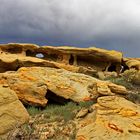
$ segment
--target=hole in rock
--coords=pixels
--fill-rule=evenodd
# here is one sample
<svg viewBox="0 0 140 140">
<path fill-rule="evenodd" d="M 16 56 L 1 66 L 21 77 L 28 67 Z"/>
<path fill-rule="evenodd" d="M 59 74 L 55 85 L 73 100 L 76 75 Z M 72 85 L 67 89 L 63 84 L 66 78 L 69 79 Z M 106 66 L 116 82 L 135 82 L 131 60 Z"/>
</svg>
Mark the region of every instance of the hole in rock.
<svg viewBox="0 0 140 140">
<path fill-rule="evenodd" d="M 100 59 L 95 57 L 95 58 L 91 56 L 90 57 L 90 53 L 88 56 L 84 56 L 83 54 L 83 56 L 77 55 L 77 65 L 80 66 L 87 67 L 88 69 L 101 70 L 102 70 L 106 67 L 107 63 L 107 62 L 102 61 L 104 60 L 100 60 Z"/>
<path fill-rule="evenodd" d="M 15 61 L 11 63 L 1 62 L 0 63 L 0 73 L 3 73 L 9 71 L 17 71 L 19 68 L 18 61 Z"/>
<path fill-rule="evenodd" d="M 31 51 L 32 50 L 27 50 L 26 52 L 26 56 L 36 57 L 35 56 L 36 53 Z"/>
<path fill-rule="evenodd" d="M 53 61 L 57 61 L 58 57 L 58 55 L 56 54 L 50 54 L 46 52 L 39 51 L 39 53 L 37 50 L 37 52 L 29 50 L 26 51 L 26 56 L 34 57 L 46 60 Z"/>
<path fill-rule="evenodd" d="M 52 92 L 53 91 L 48 90 L 46 96 L 46 97 L 48 100 L 48 104 L 58 104 L 63 105 L 71 101 L 70 99 L 66 99 L 63 97 L 59 96 Z"/>
<path fill-rule="evenodd" d="M 56 54 L 52 54 L 46 53 L 44 56 L 45 61 L 46 60 L 53 61 L 57 61 L 58 57 L 58 55 Z"/>
<path fill-rule="evenodd" d="M 73 55 L 70 55 L 69 64 L 72 65 L 74 64 L 74 59 Z"/>
<path fill-rule="evenodd" d="M 37 53 L 36 56 L 38 58 L 44 58 L 44 54 L 40 53 Z"/>
<path fill-rule="evenodd" d="M 116 71 L 116 65 L 112 64 L 108 69 L 109 73 L 110 72 Z"/>
<path fill-rule="evenodd" d="M 28 56 L 40 58 L 44 58 L 45 56 L 46 55 L 40 52 L 34 52 L 30 50 L 27 50 L 26 52 L 26 56 Z"/>
<path fill-rule="evenodd" d="M 23 104 L 26 109 L 27 107 L 27 110 L 31 108 L 32 107 L 35 109 L 40 110 L 40 111 L 45 109 L 46 106 L 51 105 L 56 105 L 61 106 L 65 105 L 70 102 L 76 103 L 69 99 L 66 99 L 57 95 L 52 92 L 53 91 L 48 90 L 46 96 L 45 95 L 46 99 L 48 99 L 47 105 L 44 107 L 43 107 L 36 105 L 31 105 L 30 103 L 26 102 L 27 103 L 24 102 Z"/>
<path fill-rule="evenodd" d="M 127 70 L 129 70 L 129 67 L 124 63 L 120 66 L 122 67 L 121 72 L 122 73 Z"/>
</svg>

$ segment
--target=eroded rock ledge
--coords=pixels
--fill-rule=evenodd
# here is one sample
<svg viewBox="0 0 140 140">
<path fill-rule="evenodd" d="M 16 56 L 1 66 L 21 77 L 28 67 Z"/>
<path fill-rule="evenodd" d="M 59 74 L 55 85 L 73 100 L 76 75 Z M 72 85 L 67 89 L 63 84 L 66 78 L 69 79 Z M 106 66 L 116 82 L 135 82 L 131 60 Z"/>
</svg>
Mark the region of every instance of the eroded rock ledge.
<svg viewBox="0 0 140 140">
<path fill-rule="evenodd" d="M 45 67 L 62 68 L 73 72 L 83 73 L 88 75 L 100 77 L 99 71 L 100 72 L 110 72 L 114 71 L 118 74 L 128 69 L 134 68 L 138 70 L 140 70 L 140 59 L 138 58 L 123 58 L 123 54 L 120 52 L 112 50 L 107 50 L 93 47 L 87 48 L 78 48 L 66 46 L 52 47 L 54 46 L 40 46 L 33 44 L 26 44 L 10 43 L 8 44 L 1 44 L 0 47 L 0 72 L 3 72 L 11 70 L 16 70 L 21 67 L 30 67 L 34 66 Z"/>
<path fill-rule="evenodd" d="M 125 87 L 118 85 L 112 83 L 107 81 L 102 81 L 90 76 L 78 73 L 75 73 L 71 72 L 61 69 L 42 67 L 22 67 L 16 72 L 9 72 L 1 73 L 0 76 L 0 85 L 4 85 L 9 87 L 16 92 L 19 98 L 23 103 L 27 103 L 33 105 L 45 106 L 47 103 L 46 95 L 48 90 L 49 90 L 57 95 L 66 99 L 70 99 L 76 102 L 97 99 L 97 97 L 107 95 L 113 95 L 117 94 L 124 95 L 128 93 Z"/>
<path fill-rule="evenodd" d="M 97 109 L 96 111 L 89 115 L 92 116 L 92 114 L 96 114 L 94 118 L 88 117 L 83 120 L 79 123 L 79 130 L 77 134 L 77 139 L 75 140 L 98 140 L 102 139 L 107 140 L 139 140 L 140 138 L 140 107 L 137 105 L 121 97 L 113 96 L 104 96 L 106 97 L 102 97 L 98 98 L 97 104 L 93 106 L 94 110 Z"/>
<path fill-rule="evenodd" d="M 0 67 L 0 72 L 3 72 L 9 70 L 16 70 L 20 67 L 25 66 L 23 67 L 30 66 L 38 66 L 42 67 L 43 66 L 61 68 L 75 72 L 79 72 L 89 74 L 94 74 L 98 71 L 109 71 L 113 70 L 119 72 L 121 68 L 122 56 L 123 56 L 121 52 L 119 52 L 112 50 L 111 51 L 97 48 L 93 47 L 89 48 L 80 48 L 70 47 L 64 46 L 60 47 L 44 46 L 40 47 L 36 45 L 32 44 L 15 44 L 11 43 L 9 44 L 1 44 L 0 47 L 0 63 L 1 69 Z"/>
</svg>

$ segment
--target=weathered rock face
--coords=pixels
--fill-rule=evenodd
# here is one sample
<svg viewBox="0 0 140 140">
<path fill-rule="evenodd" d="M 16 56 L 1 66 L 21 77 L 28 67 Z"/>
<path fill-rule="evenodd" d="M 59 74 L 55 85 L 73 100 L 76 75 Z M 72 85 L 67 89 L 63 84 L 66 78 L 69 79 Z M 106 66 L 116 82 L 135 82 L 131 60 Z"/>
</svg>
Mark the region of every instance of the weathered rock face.
<svg viewBox="0 0 140 140">
<path fill-rule="evenodd" d="M 43 79 L 43 75 L 41 69 L 38 69 L 38 71 L 34 71 L 34 69 L 22 68 L 15 72 L 11 72 L 1 73 L 0 76 L 0 84 L 3 85 L 9 86 L 11 89 L 15 91 L 18 96 L 18 98 L 26 104 L 36 105 L 40 105 L 43 106 L 47 104 L 47 98 L 46 100 L 45 96 L 47 92 L 47 86 Z"/>
<path fill-rule="evenodd" d="M 90 119 L 85 118 L 84 122 L 78 132 L 77 136 L 77 140 L 98 140 L 102 139 L 107 140 L 139 140 L 140 138 L 140 107 L 137 105 L 121 97 L 113 96 L 106 96 L 98 98 L 98 103 L 92 107 L 97 111 L 95 112 L 93 112 L 95 117 Z M 91 123 L 86 123 L 89 122 Z M 94 123 L 93 121 L 94 119 Z"/>
<path fill-rule="evenodd" d="M 17 96 L 16 93 L 8 88 L 3 88 L 5 87 L 0 86 L 0 139 L 2 135 L 6 134 L 6 133 L 14 128 L 19 126 L 23 124 L 28 121 L 29 117 L 29 116 L 26 110 L 23 106 L 21 102 L 19 101 Z"/>
<path fill-rule="evenodd" d="M 36 57 L 32 57 L 24 55 L 23 55 L 24 53 L 19 54 L 19 53 L 16 54 L 4 52 L 1 52 L 0 57 L 0 72 L 11 71 L 9 70 L 16 71 L 18 68 L 23 67 L 29 67 L 36 66 L 45 67 L 62 68 L 69 70 L 69 71 L 78 72 L 79 68 L 77 67 L 68 65 L 68 66 L 62 63 L 62 64 L 51 61 L 46 60 L 37 58 Z M 14 50 L 13 51 L 14 53 Z"/>
<path fill-rule="evenodd" d="M 137 70 L 140 70 L 140 58 L 123 58 L 123 60 L 125 64 L 129 69 L 133 68 Z"/>
<path fill-rule="evenodd" d="M 109 66 L 110 68 L 111 64 L 114 64 L 116 66 L 121 63 L 122 55 L 122 53 L 115 51 L 110 51 L 93 47 L 87 48 L 81 48 L 69 47 L 65 46 L 59 47 L 43 46 L 42 50 L 43 49 L 45 50 L 49 53 L 57 56 L 60 59 L 57 59 L 57 61 L 62 63 L 79 66 L 90 67 L 88 68 L 93 69 L 101 71 L 106 69 L 107 71 Z"/>
<path fill-rule="evenodd" d="M 113 95 L 118 94 L 122 95 L 127 94 L 127 91 L 125 87 L 114 84 L 106 81 L 102 81 L 87 75 L 76 73 L 71 72 L 61 69 L 50 68 L 44 67 L 32 67 L 28 68 L 22 67 L 24 68 L 20 68 L 17 72 L 9 72 L 1 73 L 0 76 L 0 84 L 9 86 L 10 88 L 16 92 L 20 100 L 24 102 L 24 103 L 28 103 L 34 105 L 38 105 L 45 106 L 47 103 L 46 95 L 48 90 L 57 95 L 66 99 L 70 99 L 77 102 L 95 99 L 99 96 L 104 95 Z"/>
<path fill-rule="evenodd" d="M 0 72 L 4 72 L 10 70 L 16 70 L 21 67 L 28 67 L 35 66 L 46 67 L 61 68 L 74 72 L 84 73 L 90 75 L 97 75 L 98 76 L 97 72 L 101 71 L 106 72 L 110 72 L 114 71 L 118 74 L 127 69 L 136 68 L 134 69 L 140 70 L 140 58 L 123 58 L 123 56 L 121 52 L 113 51 L 106 50 L 93 47 L 87 48 L 79 48 L 64 46 L 59 47 L 47 46 L 43 46 L 41 47 L 37 45 L 33 44 L 17 44 L 12 43 L 8 44 L 1 44 L 0 47 Z"/>
<path fill-rule="evenodd" d="M 4 45 L 0 45 L 1 54 L 0 55 L 0 65 L 1 67 L 0 72 L 3 72 L 9 70 L 16 70 L 20 67 L 32 66 L 49 67 L 59 68 L 63 68 L 70 71 L 75 72 L 85 73 L 89 75 L 93 75 L 94 74 L 98 71 L 117 71 L 117 73 L 119 73 L 121 68 L 122 54 L 122 53 L 115 51 L 110 51 L 93 47 L 89 48 L 83 48 L 65 47 L 67 46 L 60 47 L 56 47 L 46 46 L 40 47 L 36 45 L 32 44 L 2 44 Z M 40 54 L 43 58 L 41 59 L 35 57 L 39 57 Z"/>
</svg>

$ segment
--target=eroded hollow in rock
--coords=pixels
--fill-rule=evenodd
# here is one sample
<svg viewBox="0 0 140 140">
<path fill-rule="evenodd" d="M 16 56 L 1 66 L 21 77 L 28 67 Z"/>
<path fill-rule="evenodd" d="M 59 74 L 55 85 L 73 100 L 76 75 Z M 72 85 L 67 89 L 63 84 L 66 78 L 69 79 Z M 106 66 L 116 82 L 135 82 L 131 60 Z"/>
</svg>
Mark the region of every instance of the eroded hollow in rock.
<svg viewBox="0 0 140 140">
<path fill-rule="evenodd" d="M 26 52 L 26 56 L 36 57 L 36 53 L 30 50 L 27 50 Z"/>
<path fill-rule="evenodd" d="M 6 64 L 8 63 L 4 62 L 0 61 L 0 73 L 3 73 L 7 71 L 17 71 L 19 67 L 18 65 L 18 61 L 14 61 L 13 63 Z"/>
<path fill-rule="evenodd" d="M 93 60 L 90 59 L 90 57 L 87 57 L 77 56 L 77 65 L 81 66 L 90 67 L 88 66 L 93 67 Z"/>
<path fill-rule="evenodd" d="M 124 63 L 122 63 L 122 66 L 123 68 L 121 72 L 122 73 L 127 70 L 129 70 L 129 67 Z"/>
<path fill-rule="evenodd" d="M 46 52 L 40 51 L 35 51 L 27 50 L 26 52 L 26 56 L 29 56 L 38 58 L 46 60 L 55 61 L 57 61 L 58 57 L 58 55 L 56 54 L 50 54 Z"/>
<path fill-rule="evenodd" d="M 77 55 L 77 64 L 78 66 L 82 66 L 88 68 L 101 71 L 105 69 L 108 64 L 108 62 L 104 62 L 101 60 L 97 61 L 98 59 L 96 61 L 96 58 L 91 58 L 91 56 L 85 56 L 87 57 L 83 56 Z"/>
<path fill-rule="evenodd" d="M 44 54 L 40 53 L 37 53 L 36 56 L 38 58 L 44 58 Z"/>
<path fill-rule="evenodd" d="M 116 71 L 116 65 L 114 64 L 112 64 L 108 69 L 109 73 L 110 72 Z"/>
<path fill-rule="evenodd" d="M 72 65 L 74 64 L 74 59 L 73 55 L 70 55 L 69 64 Z"/>
<path fill-rule="evenodd" d="M 22 48 L 18 47 L 16 48 L 13 47 L 9 48 L 1 48 L 3 52 L 4 51 L 8 53 L 15 54 L 16 54 L 20 53 L 18 54 L 22 53 Z"/>
<path fill-rule="evenodd" d="M 59 104 L 63 105 L 71 101 L 70 99 L 66 99 L 63 97 L 59 96 L 52 92 L 53 91 L 48 90 L 46 96 L 46 97 L 48 100 L 48 104 Z"/>
</svg>

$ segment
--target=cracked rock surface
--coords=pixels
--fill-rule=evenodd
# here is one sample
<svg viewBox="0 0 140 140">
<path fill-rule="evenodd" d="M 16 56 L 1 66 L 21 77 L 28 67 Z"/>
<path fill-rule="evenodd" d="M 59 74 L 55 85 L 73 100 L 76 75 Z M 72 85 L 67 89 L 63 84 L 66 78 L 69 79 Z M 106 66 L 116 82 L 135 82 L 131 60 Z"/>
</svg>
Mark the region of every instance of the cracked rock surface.
<svg viewBox="0 0 140 140">
<path fill-rule="evenodd" d="M 77 140 L 99 140 L 101 139 L 106 140 L 110 139 L 108 140 L 139 140 L 140 138 L 140 107 L 137 105 L 121 97 L 113 96 L 105 96 L 103 97 L 98 98 L 97 104 L 93 106 L 94 110 L 95 108 L 97 109 L 95 115 L 94 122 L 92 117 L 91 119 L 90 117 L 91 123 L 85 123 L 89 121 L 86 117 L 83 121 L 85 125 L 81 125 L 77 134 Z"/>
<path fill-rule="evenodd" d="M 0 84 L 9 86 L 11 89 L 15 91 L 19 98 L 23 103 L 27 103 L 33 105 L 45 106 L 47 103 L 46 95 L 48 90 L 52 92 L 58 96 L 62 97 L 66 99 L 70 99 L 76 102 L 85 101 L 96 99 L 97 99 L 98 96 L 111 95 L 123 95 L 127 94 L 127 91 L 125 87 L 118 85 L 112 83 L 107 81 L 102 81 L 87 75 L 83 74 L 70 72 L 62 69 L 51 68 L 45 67 L 23 67 L 18 70 L 18 71 L 14 72 L 10 72 L 0 73 Z"/>
</svg>

